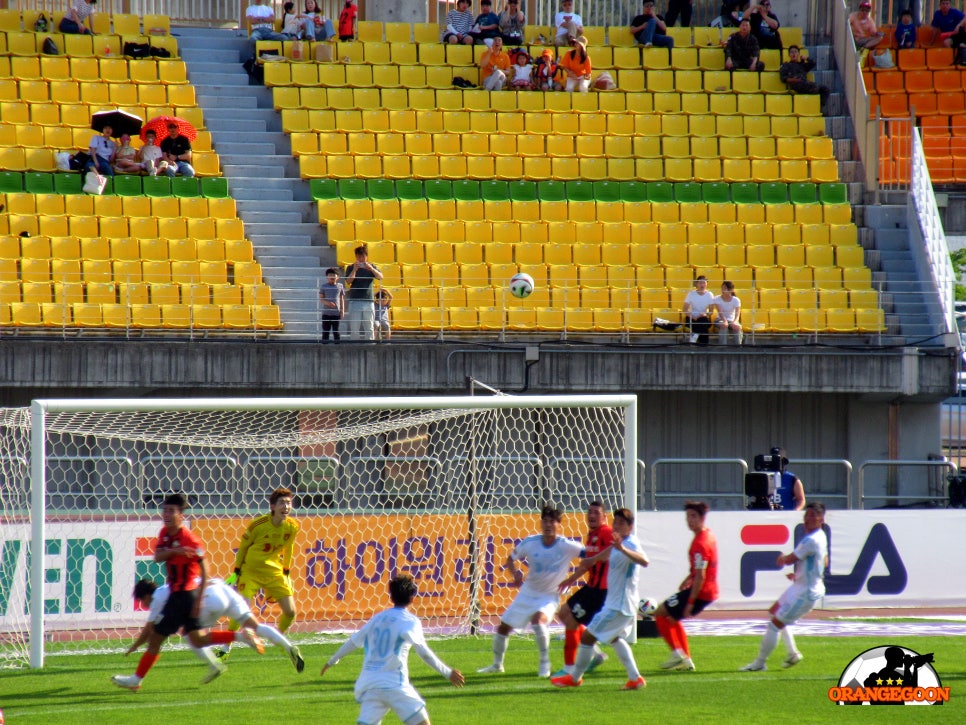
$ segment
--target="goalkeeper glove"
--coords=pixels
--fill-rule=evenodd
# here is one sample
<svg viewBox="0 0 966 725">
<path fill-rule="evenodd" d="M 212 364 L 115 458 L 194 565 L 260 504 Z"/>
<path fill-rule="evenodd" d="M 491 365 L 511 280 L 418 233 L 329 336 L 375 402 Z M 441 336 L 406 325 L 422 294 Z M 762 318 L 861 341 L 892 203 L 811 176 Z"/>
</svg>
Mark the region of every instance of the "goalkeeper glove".
<svg viewBox="0 0 966 725">
<path fill-rule="evenodd" d="M 225 579 L 225 583 L 230 586 L 235 585 L 241 572 L 240 568 L 236 568 L 231 575 L 230 575 Z"/>
</svg>

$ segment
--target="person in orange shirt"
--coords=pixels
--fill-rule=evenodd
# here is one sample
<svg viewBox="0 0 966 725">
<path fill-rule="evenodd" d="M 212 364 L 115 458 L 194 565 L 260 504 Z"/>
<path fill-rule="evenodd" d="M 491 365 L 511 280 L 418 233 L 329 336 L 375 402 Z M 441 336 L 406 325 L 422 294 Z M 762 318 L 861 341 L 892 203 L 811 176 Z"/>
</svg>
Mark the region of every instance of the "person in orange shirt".
<svg viewBox="0 0 966 725">
<path fill-rule="evenodd" d="M 563 55 L 559 62 L 560 67 L 564 68 L 566 73 L 566 82 L 565 91 L 570 92 L 579 91 L 585 94 L 589 89 L 592 70 L 590 57 L 587 52 L 587 40 L 585 36 L 580 36 L 569 41 L 573 49 Z"/>
<path fill-rule="evenodd" d="M 507 81 L 506 71 L 510 70 L 511 64 L 509 56 L 503 49 L 503 41 L 501 37 L 495 37 L 492 41 L 492 45 L 481 57 L 480 61 L 482 85 L 486 90 L 493 91 L 503 90 Z"/>
</svg>

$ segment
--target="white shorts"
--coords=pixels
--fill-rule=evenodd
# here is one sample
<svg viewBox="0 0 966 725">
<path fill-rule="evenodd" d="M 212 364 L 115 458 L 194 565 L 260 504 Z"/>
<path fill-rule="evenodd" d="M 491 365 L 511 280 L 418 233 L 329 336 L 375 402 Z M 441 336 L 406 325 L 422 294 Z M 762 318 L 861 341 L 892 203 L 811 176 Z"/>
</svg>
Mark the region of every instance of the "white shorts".
<svg viewBox="0 0 966 725">
<path fill-rule="evenodd" d="M 634 624 L 636 618 L 632 615 L 626 615 L 617 610 L 606 608 L 596 614 L 586 629 L 599 641 L 608 644 L 619 638 L 626 640 L 631 635 Z"/>
<path fill-rule="evenodd" d="M 425 709 L 425 703 L 410 683 L 406 683 L 397 688 L 375 688 L 366 690 L 361 696 L 356 698 L 361 707 L 357 722 L 362 725 L 377 725 L 391 709 L 403 723 L 417 723 L 429 719 Z"/>
<path fill-rule="evenodd" d="M 199 622 L 203 628 L 212 628 L 223 615 L 242 625 L 251 615 L 250 607 L 243 597 L 236 590 L 226 587 L 220 587 L 205 592 L 205 601 L 211 605 L 212 597 L 218 601 L 219 606 L 204 607 Z M 217 616 L 212 616 L 213 611 Z"/>
<path fill-rule="evenodd" d="M 809 593 L 796 586 L 791 586 L 780 597 L 778 601 L 779 606 L 774 617 L 785 624 L 791 624 L 808 614 L 814 607 L 817 600 L 810 597 Z"/>
<path fill-rule="evenodd" d="M 542 612 L 549 623 L 555 615 L 559 605 L 559 597 L 558 593 L 550 594 L 534 593 L 521 590 L 501 617 L 500 621 L 514 629 L 524 629 L 531 621 L 535 614 Z"/>
</svg>

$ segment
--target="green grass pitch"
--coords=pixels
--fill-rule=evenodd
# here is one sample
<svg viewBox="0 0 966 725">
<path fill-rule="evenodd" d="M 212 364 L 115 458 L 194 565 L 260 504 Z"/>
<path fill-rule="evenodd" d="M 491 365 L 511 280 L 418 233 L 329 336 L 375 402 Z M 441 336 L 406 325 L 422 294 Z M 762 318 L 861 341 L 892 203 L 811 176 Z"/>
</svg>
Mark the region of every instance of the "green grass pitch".
<svg viewBox="0 0 966 725">
<path fill-rule="evenodd" d="M 619 690 L 626 676 L 613 654 L 605 665 L 585 678 L 582 688 L 558 690 L 536 676 L 536 653 L 531 637 L 512 637 L 506 659 L 506 674 L 481 676 L 475 670 L 491 662 L 489 636 L 433 640 L 430 645 L 445 662 L 465 672 L 467 685 L 459 691 L 410 654 L 411 681 L 426 700 L 433 724 L 570 725 L 613 723 L 796 723 L 942 723 L 966 721 L 966 646 L 958 637 L 798 637 L 805 660 L 787 671 L 780 667 L 785 654 L 780 644 L 770 659 L 768 672 L 746 673 L 736 671 L 757 653 L 758 638 L 738 636 L 691 637 L 691 650 L 698 670 L 694 672 L 662 672 L 658 666 L 669 654 L 662 640 L 648 639 L 636 643 L 634 653 L 649 687 L 632 693 Z M 199 684 L 206 668 L 184 649 L 165 652 L 137 694 L 117 688 L 110 681 L 111 674 L 134 672 L 138 655 L 50 656 L 44 670 L 0 670 L 0 705 L 8 725 L 137 724 L 176 722 L 182 725 L 248 724 L 355 723 L 358 710 L 351 691 L 362 661 L 362 652 L 352 653 L 322 679 L 318 670 L 337 644 L 302 646 L 307 665 L 304 674 L 297 675 L 285 654 L 271 646 L 262 658 L 242 646 L 233 651 L 228 672 L 207 687 Z M 896 643 L 920 653 L 935 652 L 935 668 L 952 697 L 941 709 L 911 708 L 897 710 L 838 707 L 826 697 L 851 659 L 866 649 Z M 554 640 L 550 654 L 555 668 L 562 664 L 562 643 Z M 384 723 L 399 722 L 391 713 Z"/>
</svg>

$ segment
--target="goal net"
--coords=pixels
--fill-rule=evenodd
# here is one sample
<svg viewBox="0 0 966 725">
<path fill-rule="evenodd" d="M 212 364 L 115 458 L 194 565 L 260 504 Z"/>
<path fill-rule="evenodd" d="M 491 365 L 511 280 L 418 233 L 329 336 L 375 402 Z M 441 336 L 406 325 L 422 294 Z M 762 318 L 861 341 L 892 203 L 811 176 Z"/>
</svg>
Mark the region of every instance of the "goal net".
<svg viewBox="0 0 966 725">
<path fill-rule="evenodd" d="M 189 499 L 186 522 L 206 542 L 210 573 L 225 578 L 231 571 L 240 535 L 253 517 L 268 513 L 268 495 L 281 486 L 294 491 L 294 515 L 300 523 L 292 574 L 298 617 L 291 631 L 297 639 L 353 629 L 388 604 L 386 584 L 397 573 L 411 573 L 420 591 L 413 608 L 432 632 L 463 633 L 490 625 L 514 595 L 499 568 L 516 541 L 539 531 L 539 508 L 548 503 L 564 509 L 564 535 L 582 537 L 586 506 L 591 500 L 636 509 L 635 397 L 631 396 L 494 397 L 323 399 L 254 399 L 35 401 L 30 409 L 3 409 L 0 418 L 0 666 L 42 666 L 45 653 L 119 651 L 145 622 L 130 594 L 140 577 L 164 582 L 163 566 L 153 561 L 154 544 L 161 528 L 160 507 L 164 495 L 181 490 Z M 257 616 L 273 623 L 278 613 L 275 604 L 258 598 L 252 604 Z"/>
</svg>

